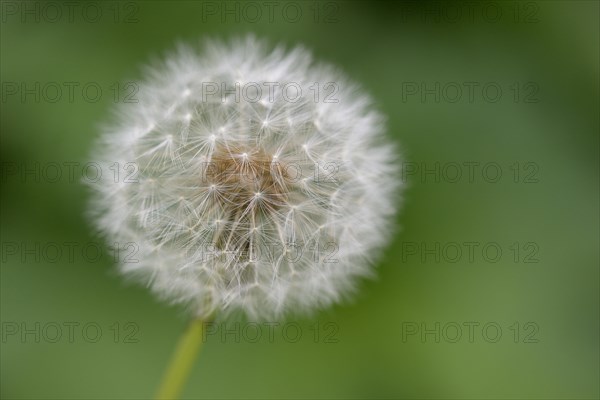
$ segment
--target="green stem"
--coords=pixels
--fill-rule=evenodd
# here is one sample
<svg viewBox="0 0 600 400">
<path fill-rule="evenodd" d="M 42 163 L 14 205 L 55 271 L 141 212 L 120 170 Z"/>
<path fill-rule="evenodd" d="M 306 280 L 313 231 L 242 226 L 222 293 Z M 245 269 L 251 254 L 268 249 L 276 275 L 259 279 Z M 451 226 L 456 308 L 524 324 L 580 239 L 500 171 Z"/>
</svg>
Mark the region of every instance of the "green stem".
<svg viewBox="0 0 600 400">
<path fill-rule="evenodd" d="M 189 375 L 196 359 L 203 340 L 204 321 L 200 319 L 195 319 L 190 324 L 180 339 L 176 349 L 170 361 L 170 363 L 156 396 L 157 399 L 174 399 L 178 398 Z"/>
</svg>

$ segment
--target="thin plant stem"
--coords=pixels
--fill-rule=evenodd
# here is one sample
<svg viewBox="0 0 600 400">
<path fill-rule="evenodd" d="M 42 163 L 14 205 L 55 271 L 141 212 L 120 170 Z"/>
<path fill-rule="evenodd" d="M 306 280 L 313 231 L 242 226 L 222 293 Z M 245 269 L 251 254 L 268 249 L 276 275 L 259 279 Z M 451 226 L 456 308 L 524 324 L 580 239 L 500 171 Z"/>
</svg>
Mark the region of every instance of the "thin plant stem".
<svg viewBox="0 0 600 400">
<path fill-rule="evenodd" d="M 203 341 L 203 331 L 205 322 L 201 319 L 194 319 L 187 328 L 181 337 L 164 376 L 160 387 L 156 395 L 156 399 L 174 399 L 178 398 L 189 375 L 199 352 Z"/>
</svg>

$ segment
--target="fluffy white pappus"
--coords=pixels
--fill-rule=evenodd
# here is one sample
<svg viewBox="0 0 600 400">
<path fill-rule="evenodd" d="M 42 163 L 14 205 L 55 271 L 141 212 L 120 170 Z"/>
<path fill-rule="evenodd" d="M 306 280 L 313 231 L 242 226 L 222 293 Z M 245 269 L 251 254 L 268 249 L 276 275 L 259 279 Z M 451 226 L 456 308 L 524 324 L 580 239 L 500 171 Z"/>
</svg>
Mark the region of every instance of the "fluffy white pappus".
<svg viewBox="0 0 600 400">
<path fill-rule="evenodd" d="M 370 276 L 376 256 L 389 239 L 398 205 L 401 186 L 397 148 L 384 137 L 384 119 L 373 107 L 371 99 L 333 67 L 316 63 L 305 49 L 271 48 L 265 43 L 252 37 L 226 43 L 208 41 L 201 50 L 183 46 L 147 71 L 136 97 L 139 102 L 119 105 L 114 123 L 104 131 L 94 156 L 103 174 L 94 184 L 90 211 L 98 228 L 119 250 L 119 272 L 144 283 L 159 297 L 171 303 L 184 304 L 197 317 L 243 311 L 252 320 L 277 319 L 290 312 L 304 314 L 327 306 L 351 294 L 359 277 Z"/>
</svg>

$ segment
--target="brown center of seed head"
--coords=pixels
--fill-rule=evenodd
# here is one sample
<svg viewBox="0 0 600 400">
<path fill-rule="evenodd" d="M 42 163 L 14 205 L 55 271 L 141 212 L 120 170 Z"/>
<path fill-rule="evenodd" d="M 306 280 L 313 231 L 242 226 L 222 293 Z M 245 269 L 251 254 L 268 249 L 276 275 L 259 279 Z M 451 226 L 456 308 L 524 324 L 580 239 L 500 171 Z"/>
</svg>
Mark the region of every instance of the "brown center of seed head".
<svg viewBox="0 0 600 400">
<path fill-rule="evenodd" d="M 207 173 L 208 182 L 216 192 L 215 198 L 221 211 L 225 218 L 222 229 L 215 244 L 219 249 L 229 251 L 248 251 L 250 236 L 254 234 L 257 228 L 264 227 L 273 216 L 284 204 L 288 198 L 289 188 L 289 176 L 286 170 L 286 166 L 275 157 L 262 149 L 249 146 L 231 147 L 217 146 L 213 152 Z"/>
</svg>

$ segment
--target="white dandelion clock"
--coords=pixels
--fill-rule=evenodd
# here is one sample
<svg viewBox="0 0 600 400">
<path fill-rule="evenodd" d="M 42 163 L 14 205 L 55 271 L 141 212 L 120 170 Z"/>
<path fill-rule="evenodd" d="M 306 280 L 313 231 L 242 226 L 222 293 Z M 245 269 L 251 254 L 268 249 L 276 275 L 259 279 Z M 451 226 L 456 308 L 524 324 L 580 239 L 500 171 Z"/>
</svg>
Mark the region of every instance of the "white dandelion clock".
<svg viewBox="0 0 600 400">
<path fill-rule="evenodd" d="M 314 63 L 309 53 L 299 47 L 287 52 L 281 48 L 270 51 L 264 43 L 251 38 L 228 44 L 210 42 L 201 55 L 184 46 L 150 71 L 139 85 L 136 103 L 119 105 L 117 122 L 104 132 L 96 153 L 103 177 L 93 185 L 95 193 L 91 208 L 98 228 L 114 243 L 136 249 L 132 257 L 120 257 L 120 272 L 145 284 L 162 299 L 187 306 L 196 318 L 206 318 L 215 313 L 224 314 L 241 310 L 252 320 L 276 319 L 289 312 L 307 312 L 325 307 L 351 293 L 358 278 L 369 275 L 377 252 L 387 243 L 398 201 L 399 169 L 395 147 L 385 140 L 383 118 L 372 106 L 370 99 L 333 67 Z"/>
</svg>

